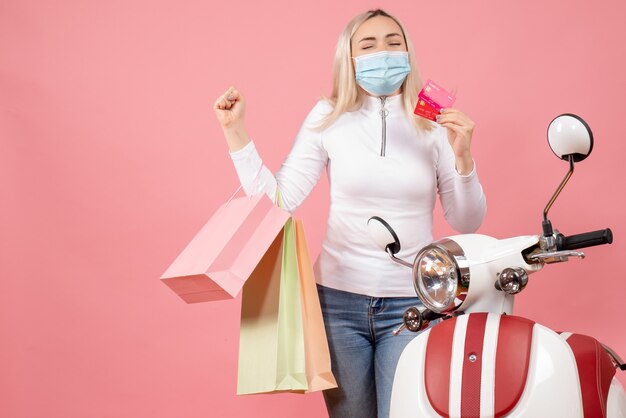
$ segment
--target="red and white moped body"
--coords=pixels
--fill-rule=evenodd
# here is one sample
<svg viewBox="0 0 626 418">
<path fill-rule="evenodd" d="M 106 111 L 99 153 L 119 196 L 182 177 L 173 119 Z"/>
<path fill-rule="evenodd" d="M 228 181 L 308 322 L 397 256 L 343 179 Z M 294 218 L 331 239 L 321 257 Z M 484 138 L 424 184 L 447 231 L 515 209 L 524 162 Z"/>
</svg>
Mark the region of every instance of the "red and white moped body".
<svg viewBox="0 0 626 418">
<path fill-rule="evenodd" d="M 541 268 L 541 264 L 528 265 L 522 256 L 522 251 L 537 243 L 540 237 L 521 237 L 500 241 L 481 235 L 463 235 L 449 238 L 459 244 L 465 251 L 472 282 L 472 290 L 460 307 L 465 313 L 445 320 L 418 335 L 404 350 L 397 365 L 392 395 L 390 416 L 394 418 L 447 417 L 626 417 L 626 395 L 616 376 L 614 362 L 601 344 L 591 337 L 568 333 L 559 334 L 546 327 L 523 318 L 509 315 L 513 307 L 513 296 L 495 289 L 494 284 L 499 273 L 506 267 L 517 266 L 531 273 Z"/>
<path fill-rule="evenodd" d="M 401 245 L 391 226 L 380 217 L 372 217 L 368 223 L 372 238 L 395 261 L 412 269 L 416 292 L 427 309 L 423 311 L 411 308 L 405 312 L 403 327 L 415 332 L 427 328 L 428 322 L 440 317 L 444 319 L 420 334 L 406 346 L 397 365 L 392 393 L 390 414 L 392 418 L 457 417 L 586 417 L 626 418 L 626 394 L 615 376 L 617 368 L 626 370 L 626 365 L 614 352 L 591 337 L 569 333 L 559 333 L 527 319 L 512 316 L 514 296 L 525 288 L 529 276 L 548 264 L 567 261 L 572 256 L 585 257 L 578 249 L 612 242 L 612 232 L 607 229 L 567 237 L 553 230 L 547 215 L 550 208 L 574 171 L 574 163 L 586 159 L 593 147 L 593 136 L 587 124 L 576 115 L 563 114 L 553 120 L 548 129 L 548 142 L 556 156 L 569 162 L 570 169 L 545 209 L 542 235 L 524 236 L 501 240 L 478 234 L 457 235 L 437 241 L 421 249 L 412 264 L 395 256 Z"/>
</svg>

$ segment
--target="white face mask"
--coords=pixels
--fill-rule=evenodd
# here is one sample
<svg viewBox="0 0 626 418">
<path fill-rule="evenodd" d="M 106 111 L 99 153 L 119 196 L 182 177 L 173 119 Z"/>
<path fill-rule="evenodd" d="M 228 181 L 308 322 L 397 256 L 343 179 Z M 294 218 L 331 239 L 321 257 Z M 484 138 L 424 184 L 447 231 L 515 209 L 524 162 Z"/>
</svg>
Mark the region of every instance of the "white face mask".
<svg viewBox="0 0 626 418">
<path fill-rule="evenodd" d="M 397 90 L 402 84 L 411 70 L 408 58 L 408 53 L 404 51 L 381 51 L 356 57 L 355 56 L 356 77 L 356 81 L 363 89 L 372 94 L 378 96 L 385 96 L 390 94 Z"/>
</svg>

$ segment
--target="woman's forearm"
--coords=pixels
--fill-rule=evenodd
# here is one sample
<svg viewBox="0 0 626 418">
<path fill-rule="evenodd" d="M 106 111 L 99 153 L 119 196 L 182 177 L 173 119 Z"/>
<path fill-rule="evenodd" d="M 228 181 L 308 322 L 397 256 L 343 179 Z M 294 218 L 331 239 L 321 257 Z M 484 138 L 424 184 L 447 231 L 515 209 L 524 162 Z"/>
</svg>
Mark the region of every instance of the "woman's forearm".
<svg viewBox="0 0 626 418">
<path fill-rule="evenodd" d="M 243 123 L 226 127 L 223 127 L 223 132 L 229 147 L 230 152 L 235 152 L 240 150 L 244 147 L 250 142 L 250 138 L 244 125 Z"/>
</svg>

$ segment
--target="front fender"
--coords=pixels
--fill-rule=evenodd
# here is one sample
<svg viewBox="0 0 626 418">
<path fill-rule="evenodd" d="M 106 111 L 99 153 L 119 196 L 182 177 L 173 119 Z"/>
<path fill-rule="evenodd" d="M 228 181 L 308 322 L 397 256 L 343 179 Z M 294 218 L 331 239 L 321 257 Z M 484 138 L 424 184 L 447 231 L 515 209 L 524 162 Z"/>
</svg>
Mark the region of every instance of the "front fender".
<svg viewBox="0 0 626 418">
<path fill-rule="evenodd" d="M 391 418 L 438 417 L 445 415 L 452 417 L 471 416 L 519 416 L 582 417 L 582 403 L 575 359 L 566 342 L 556 333 L 545 327 L 522 318 L 491 313 L 473 313 L 446 320 L 416 337 L 404 350 L 397 365 L 391 400 Z"/>
</svg>

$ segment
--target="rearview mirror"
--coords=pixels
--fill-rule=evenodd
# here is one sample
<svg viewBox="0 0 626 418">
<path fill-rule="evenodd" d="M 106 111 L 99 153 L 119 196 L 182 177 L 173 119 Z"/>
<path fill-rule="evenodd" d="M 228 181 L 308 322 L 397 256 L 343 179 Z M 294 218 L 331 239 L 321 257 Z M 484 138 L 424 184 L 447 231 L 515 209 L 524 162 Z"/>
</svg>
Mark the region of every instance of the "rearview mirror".
<svg viewBox="0 0 626 418">
<path fill-rule="evenodd" d="M 558 116 L 549 124 L 547 136 L 549 145 L 555 155 L 561 159 L 568 161 L 571 155 L 575 163 L 584 160 L 591 152 L 593 148 L 593 135 L 591 129 L 583 119 L 576 115 L 572 114 L 563 114 Z"/>
</svg>

